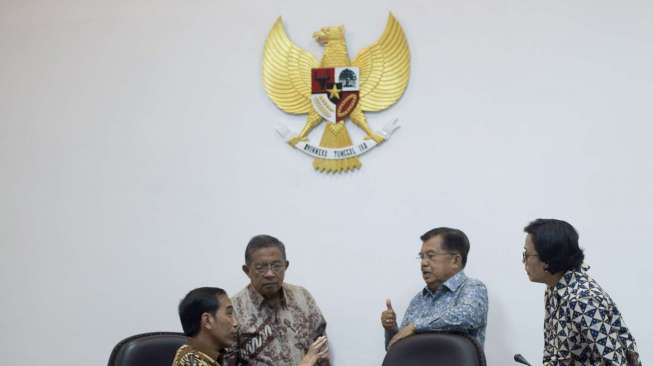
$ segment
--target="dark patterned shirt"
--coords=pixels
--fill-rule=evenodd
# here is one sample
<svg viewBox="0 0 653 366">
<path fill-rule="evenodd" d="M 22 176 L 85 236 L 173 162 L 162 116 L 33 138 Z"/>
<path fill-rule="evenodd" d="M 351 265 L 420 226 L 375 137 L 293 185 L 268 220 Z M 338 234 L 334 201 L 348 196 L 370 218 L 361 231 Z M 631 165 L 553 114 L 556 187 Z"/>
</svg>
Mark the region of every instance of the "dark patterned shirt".
<svg viewBox="0 0 653 366">
<path fill-rule="evenodd" d="M 235 314 L 239 321 L 240 326 L 237 345 L 225 355 L 223 363 L 227 366 L 243 365 L 254 366 L 296 366 L 303 357 L 315 339 L 320 336 L 325 334 L 326 322 L 312 296 L 305 288 L 284 283 L 282 287 L 283 296 L 279 307 L 273 307 L 250 285 L 241 291 L 232 298 Z M 321 360 L 318 365 L 325 366 L 329 364 L 328 360 Z"/>
<path fill-rule="evenodd" d="M 639 357 L 636 344 L 615 304 L 609 296 L 585 271 L 590 267 L 583 267 L 579 269 L 567 271 L 555 286 L 547 289 L 545 294 L 544 349 L 543 364 L 547 366 L 616 365 L 639 365 Z"/>
<path fill-rule="evenodd" d="M 206 354 L 197 350 L 192 347 L 188 345 L 182 345 L 177 351 L 174 359 L 171 366 L 220 366 L 216 361 Z"/>
</svg>

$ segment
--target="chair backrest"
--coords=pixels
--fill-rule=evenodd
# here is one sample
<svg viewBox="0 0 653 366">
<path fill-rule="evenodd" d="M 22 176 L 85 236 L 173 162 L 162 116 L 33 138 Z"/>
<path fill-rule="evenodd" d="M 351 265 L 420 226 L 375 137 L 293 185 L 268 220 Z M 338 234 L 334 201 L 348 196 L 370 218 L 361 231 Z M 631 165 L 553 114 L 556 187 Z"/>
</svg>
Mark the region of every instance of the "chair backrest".
<svg viewBox="0 0 653 366">
<path fill-rule="evenodd" d="M 475 339 L 465 334 L 453 333 L 433 332 L 435 333 L 424 333 L 411 336 L 401 340 L 394 344 L 387 353 L 382 365 L 385 366 L 434 366 L 438 365 L 445 366 L 486 366 L 485 356 L 482 348 Z"/>
<path fill-rule="evenodd" d="M 132 336 L 125 339 L 118 343 L 114 348 L 109 359 L 108 366 L 171 366 L 173 360 L 177 349 L 187 341 L 187 337 L 183 333 L 165 332 L 151 332 Z"/>
</svg>

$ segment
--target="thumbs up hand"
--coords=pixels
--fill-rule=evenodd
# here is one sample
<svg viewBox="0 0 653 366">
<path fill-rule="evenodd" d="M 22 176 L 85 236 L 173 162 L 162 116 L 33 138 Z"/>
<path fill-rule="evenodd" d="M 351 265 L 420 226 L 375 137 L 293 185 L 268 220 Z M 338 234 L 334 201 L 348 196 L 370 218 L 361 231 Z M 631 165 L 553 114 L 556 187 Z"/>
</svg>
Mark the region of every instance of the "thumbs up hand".
<svg viewBox="0 0 653 366">
<path fill-rule="evenodd" d="M 390 299 L 386 299 L 386 310 L 383 311 L 381 315 L 381 322 L 384 329 L 389 330 L 397 330 L 396 315 L 392 307 Z"/>
</svg>

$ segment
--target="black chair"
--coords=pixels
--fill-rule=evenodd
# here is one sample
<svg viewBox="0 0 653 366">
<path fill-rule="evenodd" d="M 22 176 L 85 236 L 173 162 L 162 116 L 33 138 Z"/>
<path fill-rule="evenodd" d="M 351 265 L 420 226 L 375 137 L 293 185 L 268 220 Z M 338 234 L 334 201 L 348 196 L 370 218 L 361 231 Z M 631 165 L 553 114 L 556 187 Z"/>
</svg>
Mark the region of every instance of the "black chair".
<svg viewBox="0 0 653 366">
<path fill-rule="evenodd" d="M 125 339 L 118 343 L 112 351 L 109 359 L 108 366 L 171 366 L 173 360 L 177 349 L 187 341 L 187 337 L 183 333 L 165 332 L 151 332 L 132 336 Z"/>
<path fill-rule="evenodd" d="M 482 348 L 475 339 L 465 334 L 445 332 L 434 332 L 414 335 L 401 340 L 394 344 L 387 353 L 381 366 L 486 366 L 485 356 Z"/>
</svg>

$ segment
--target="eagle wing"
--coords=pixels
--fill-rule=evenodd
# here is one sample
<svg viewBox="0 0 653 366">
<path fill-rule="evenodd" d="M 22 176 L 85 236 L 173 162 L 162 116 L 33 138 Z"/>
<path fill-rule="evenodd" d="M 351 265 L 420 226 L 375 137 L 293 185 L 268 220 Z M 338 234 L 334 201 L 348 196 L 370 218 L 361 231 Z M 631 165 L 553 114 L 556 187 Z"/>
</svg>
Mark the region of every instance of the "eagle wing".
<svg viewBox="0 0 653 366">
<path fill-rule="evenodd" d="M 389 14 L 388 20 L 383 34 L 376 42 L 360 51 L 352 63 L 353 67 L 358 65 L 360 73 L 360 106 L 365 111 L 380 111 L 387 108 L 396 102 L 402 95 L 408 83 L 410 68 L 410 57 L 408 45 L 403 29 L 393 15 Z"/>
<path fill-rule="evenodd" d="M 288 113 L 295 114 L 305 114 L 312 110 L 312 105 L 310 100 L 311 92 L 311 69 L 319 65 L 318 61 L 311 53 L 296 46 L 289 38 L 284 30 L 281 17 L 279 17 L 274 24 L 265 43 L 262 72 L 264 85 L 267 94 L 279 108 Z"/>
</svg>

